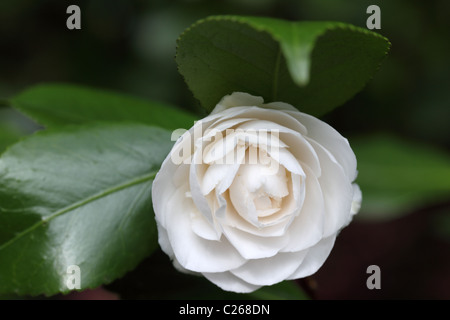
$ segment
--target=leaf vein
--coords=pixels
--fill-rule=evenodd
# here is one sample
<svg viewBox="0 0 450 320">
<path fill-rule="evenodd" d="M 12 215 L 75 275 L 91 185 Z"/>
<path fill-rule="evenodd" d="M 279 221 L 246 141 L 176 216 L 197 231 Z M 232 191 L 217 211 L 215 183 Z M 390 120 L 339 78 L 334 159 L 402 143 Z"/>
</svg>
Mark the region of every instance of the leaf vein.
<svg viewBox="0 0 450 320">
<path fill-rule="evenodd" d="M 11 245 L 18 240 L 36 229 L 48 223 L 55 218 L 66 213 L 77 209 L 87 204 L 95 201 L 105 197 L 116 192 L 118 192 L 132 186 L 140 184 L 154 179 L 157 172 L 151 172 L 151 173 L 144 175 L 128 181 L 122 184 L 114 186 L 108 189 L 99 192 L 93 195 L 68 206 L 57 211 L 47 216 L 42 218 L 42 220 L 38 222 L 19 233 L 13 238 L 6 242 L 0 246 L 0 251 L 6 248 Z"/>
</svg>

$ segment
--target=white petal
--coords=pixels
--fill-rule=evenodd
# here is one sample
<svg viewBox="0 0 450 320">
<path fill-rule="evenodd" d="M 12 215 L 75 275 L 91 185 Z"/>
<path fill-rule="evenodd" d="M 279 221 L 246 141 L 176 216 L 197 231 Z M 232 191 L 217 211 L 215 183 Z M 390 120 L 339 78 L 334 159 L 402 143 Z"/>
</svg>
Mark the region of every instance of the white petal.
<svg viewBox="0 0 450 320">
<path fill-rule="evenodd" d="M 210 143 L 204 148 L 203 155 L 203 162 L 209 164 L 214 162 L 224 164 L 233 164 L 236 160 L 236 150 L 237 145 L 242 146 L 243 144 L 241 143 L 237 132 L 233 130 L 233 132 L 222 137 Z"/>
<path fill-rule="evenodd" d="M 242 218 L 255 225 L 259 224 L 258 223 L 258 219 L 255 206 L 254 208 L 253 199 L 251 193 L 247 186 L 247 179 L 239 174 L 243 169 L 241 168 L 246 166 L 244 165 L 240 168 L 236 177 L 231 185 L 229 189 L 229 193 L 231 202 L 236 210 Z"/>
<path fill-rule="evenodd" d="M 181 164 L 174 168 L 170 169 L 175 170 L 170 173 L 174 175 L 173 176 L 172 180 L 175 187 L 179 187 L 185 184 L 187 180 L 188 182 L 189 176 L 190 165 L 186 164 Z M 166 171 L 169 168 L 165 168 Z"/>
<path fill-rule="evenodd" d="M 224 290 L 229 291 L 240 293 L 249 293 L 254 291 L 260 288 L 261 286 L 252 285 L 248 283 L 237 277 L 230 272 L 223 272 L 221 273 L 203 273 L 204 276 L 210 281 L 215 284 L 219 287 Z"/>
<path fill-rule="evenodd" d="M 306 184 L 305 197 L 300 213 L 294 220 L 287 231 L 289 237 L 289 241 L 286 247 L 281 251 L 285 252 L 300 251 L 308 248 L 315 244 L 322 239 L 323 235 L 324 227 L 325 205 L 320 185 L 317 179 L 308 167 L 305 168 L 306 173 L 305 186 Z"/>
<path fill-rule="evenodd" d="M 286 171 L 283 166 L 278 166 L 278 170 L 274 173 L 270 166 L 258 164 L 243 164 L 240 168 L 234 180 L 229 189 L 231 202 L 239 214 L 245 219 L 256 226 L 262 226 L 266 223 L 261 224 L 259 220 L 260 216 L 259 208 L 256 207 L 257 199 L 262 196 L 269 196 L 281 199 L 289 194 L 288 185 L 288 180 L 286 176 Z"/>
<path fill-rule="evenodd" d="M 325 207 L 325 216 L 324 237 L 328 237 L 335 233 L 348 224 L 351 218 L 351 207 L 353 195 L 353 187 L 345 174 L 343 169 L 337 162 L 333 161 L 332 155 L 321 146 L 315 142 L 311 141 L 319 157 L 322 169 L 322 174 L 319 180 L 322 190 Z"/>
<path fill-rule="evenodd" d="M 354 181 L 357 175 L 356 164 L 356 157 L 348 142 L 349 141 L 328 124 L 310 115 L 299 112 L 288 112 L 293 116 L 297 118 L 303 124 L 307 127 L 308 132 L 307 136 L 318 143 L 331 152 L 343 168 L 346 175 L 349 178 L 350 182 Z"/>
<path fill-rule="evenodd" d="M 202 194 L 205 195 L 209 194 L 227 175 L 233 167 L 232 165 L 222 164 L 213 164 L 209 165 L 205 173 L 201 182 L 201 186 Z"/>
<path fill-rule="evenodd" d="M 308 165 L 316 176 L 321 176 L 321 168 L 318 156 L 315 150 L 312 146 L 310 142 L 303 136 L 298 134 L 290 133 L 286 133 L 280 132 L 280 139 L 288 145 L 288 149 L 292 155 L 296 158 L 298 162 Z"/>
<path fill-rule="evenodd" d="M 216 134 L 214 141 L 212 141 L 204 146 L 203 151 L 203 162 L 209 164 L 213 163 L 232 164 L 236 162 L 236 154 L 237 148 L 244 146 L 250 146 L 255 147 L 262 146 L 264 150 L 273 149 L 277 150 L 281 147 L 288 147 L 283 142 L 278 139 L 275 135 L 265 130 L 264 131 L 251 129 L 244 129 L 238 128 L 229 131 L 225 134 L 220 133 Z"/>
<path fill-rule="evenodd" d="M 299 121 L 288 112 L 271 109 L 268 109 L 256 107 L 249 108 L 234 108 L 236 113 L 240 117 L 251 118 L 255 121 L 268 121 L 266 130 L 273 130 L 277 129 L 281 131 L 284 130 L 290 130 L 297 133 L 303 135 L 308 132 L 306 127 Z M 245 122 L 238 127 L 250 128 L 252 127 Z M 259 127 L 258 124 L 254 123 L 254 127 Z"/>
<path fill-rule="evenodd" d="M 304 176 L 303 176 L 291 173 L 292 189 L 291 191 L 295 201 L 298 209 L 302 208 L 306 193 L 306 178 L 307 174 L 306 171 Z M 306 168 L 309 169 L 309 167 Z"/>
<path fill-rule="evenodd" d="M 211 225 L 204 217 L 204 216 L 199 213 L 192 213 L 193 212 L 198 211 L 195 208 L 191 209 L 191 227 L 194 233 L 200 237 L 207 240 L 212 240 L 219 241 L 221 233 L 217 232 L 216 231 Z"/>
<path fill-rule="evenodd" d="M 222 135 L 226 134 L 227 130 L 240 124 L 253 120 L 252 118 L 233 118 L 229 119 L 228 117 L 223 117 L 219 118 L 214 122 L 210 125 L 203 136 L 204 139 L 212 139 L 217 132 L 222 132 Z"/>
<path fill-rule="evenodd" d="M 245 143 L 249 145 L 256 146 L 260 145 L 271 146 L 279 148 L 282 147 L 286 147 L 288 146 L 278 139 L 279 138 L 266 128 L 259 129 L 257 128 L 244 128 L 240 126 L 230 133 L 230 137 L 233 137 L 234 134 L 236 139 L 241 143 Z"/>
<path fill-rule="evenodd" d="M 280 110 L 284 111 L 288 110 L 298 112 L 298 109 L 287 103 L 281 102 L 272 102 L 264 105 L 263 106 L 263 107 L 268 108 Z"/>
<path fill-rule="evenodd" d="M 245 259 L 256 259 L 265 258 L 273 256 L 278 253 L 281 249 L 287 245 L 288 238 L 283 236 L 277 237 L 262 237 L 247 233 L 238 229 L 226 226 L 223 227 L 223 232 L 226 237 L 230 242 L 239 252 Z"/>
<path fill-rule="evenodd" d="M 202 137 L 203 137 L 206 130 L 210 125 L 213 122 L 220 116 L 214 115 L 210 115 L 203 119 L 196 122 L 192 128 L 191 128 L 180 137 L 175 144 L 170 153 L 170 157 L 172 160 L 173 164 L 179 165 L 180 163 L 191 164 L 192 160 L 191 158 L 195 150 L 199 145 L 203 143 Z"/>
<path fill-rule="evenodd" d="M 298 160 L 294 157 L 290 151 L 285 148 L 276 149 L 272 148 L 268 150 L 268 152 L 271 158 L 275 160 L 279 163 L 285 168 L 289 171 L 293 173 L 301 176 L 305 176 L 305 174 Z"/>
<path fill-rule="evenodd" d="M 236 228 L 246 233 L 248 233 L 262 237 L 276 237 L 280 236 L 284 234 L 287 226 L 288 221 L 287 221 L 273 225 L 265 226 L 262 228 L 256 226 L 243 219 L 240 215 L 235 209 L 230 199 L 228 192 L 221 195 L 223 201 L 227 202 L 226 210 L 226 214 L 225 218 L 220 221 L 223 226 L 228 226 Z"/>
<path fill-rule="evenodd" d="M 287 278 L 288 280 L 303 278 L 311 275 L 318 271 L 319 269 L 324 263 L 328 257 L 333 247 L 335 240 L 336 236 L 334 235 L 323 239 L 313 247 L 306 250 L 307 252 L 306 256 L 301 264 L 296 271 Z"/>
<path fill-rule="evenodd" d="M 268 121 L 303 135 L 307 134 L 307 129 L 297 118 L 293 116 L 290 112 L 271 109 L 267 109 L 263 107 L 253 106 L 237 106 L 225 110 L 219 113 L 210 114 L 216 116 L 220 116 L 220 118 L 216 118 L 217 122 L 213 125 L 218 124 L 222 121 L 234 118 L 259 120 Z M 243 120 L 243 126 L 245 123 Z"/>
<path fill-rule="evenodd" d="M 245 160 L 246 151 L 247 147 L 245 146 L 238 146 L 236 149 L 236 160 L 233 164 L 229 165 L 227 165 L 226 169 L 226 173 L 224 177 L 217 186 L 217 192 L 220 194 L 226 191 L 230 186 L 233 182 L 238 171 L 240 167 Z"/>
<path fill-rule="evenodd" d="M 189 181 L 189 190 L 191 194 L 196 207 L 213 227 L 214 223 L 213 213 L 205 196 L 202 191 L 202 187 L 199 181 L 203 181 L 203 177 L 206 171 L 207 166 L 203 164 L 196 164 L 199 158 L 202 156 L 198 149 L 193 156 L 195 163 L 190 166 Z M 201 163 L 201 161 L 198 162 Z"/>
<path fill-rule="evenodd" d="M 156 220 L 160 222 L 164 226 L 166 226 L 166 222 L 165 207 L 169 200 L 173 196 L 173 191 L 179 187 L 174 183 L 179 181 L 178 179 L 174 179 L 174 174 L 179 167 L 175 165 L 172 161 L 170 153 L 163 162 L 160 169 L 156 175 L 154 180 L 152 184 L 152 199 L 155 216 Z"/>
<path fill-rule="evenodd" d="M 175 269 L 179 271 L 180 272 L 187 274 L 194 275 L 201 275 L 201 273 L 191 271 L 186 269 L 182 266 L 181 265 L 175 257 L 172 262 Z"/>
<path fill-rule="evenodd" d="M 285 231 L 299 213 L 301 209 L 305 194 L 304 191 L 304 184 L 300 181 L 303 177 L 298 175 L 292 174 L 290 180 L 288 184 L 288 195 L 283 198 L 281 207 L 279 211 L 272 215 L 267 217 L 260 217 L 259 220 L 261 227 L 265 228 L 272 225 L 278 224 L 282 224 Z"/>
<path fill-rule="evenodd" d="M 242 92 L 235 92 L 230 95 L 225 96 L 221 100 L 216 106 L 210 114 L 215 114 L 221 112 L 225 110 L 233 107 L 244 106 L 258 106 L 262 105 L 264 101 L 262 97 L 250 95 L 250 94 Z"/>
<path fill-rule="evenodd" d="M 294 273 L 302 262 L 308 252 L 295 252 L 293 253 L 280 253 L 270 258 L 250 260 L 240 267 L 231 271 L 234 275 L 251 284 L 256 285 L 272 285 L 286 279 Z"/>
<path fill-rule="evenodd" d="M 352 183 L 353 189 L 353 199 L 351 209 L 351 214 L 353 215 L 359 212 L 360 208 L 361 208 L 362 198 L 362 193 L 360 188 L 355 182 L 353 185 Z"/>
<path fill-rule="evenodd" d="M 172 200 L 167 205 L 166 211 L 169 224 L 166 228 L 170 244 L 179 263 L 186 269 L 197 272 L 221 272 L 235 268 L 245 263 L 245 260 L 226 239 L 223 238 L 219 241 L 206 240 L 195 234 L 191 228 L 190 211 L 192 207 L 192 200 L 185 197 L 181 202 Z M 180 194 L 184 192 L 179 189 L 175 191 L 174 199 L 180 199 Z"/>
<path fill-rule="evenodd" d="M 256 118 L 246 122 L 239 125 L 238 128 L 245 131 L 264 132 L 270 133 L 274 132 L 283 133 L 291 133 L 297 135 L 302 135 L 302 131 L 306 133 L 307 132 L 306 128 L 299 123 L 294 119 L 289 118 L 289 120 L 294 120 L 298 126 L 302 126 L 295 129 L 290 128 L 284 125 L 278 123 L 273 120 L 265 120 Z M 282 112 L 281 114 L 277 114 L 278 116 L 282 115 L 285 116 Z M 284 147 L 287 145 L 281 145 L 280 143 L 280 147 Z M 264 143 L 267 144 L 269 143 Z"/>
<path fill-rule="evenodd" d="M 227 192 L 223 193 L 219 193 L 218 189 L 216 187 L 215 194 L 218 205 L 218 209 L 216 211 L 215 216 L 218 222 L 217 223 L 221 225 L 226 221 L 227 207 L 232 206 L 229 197 L 224 197 L 229 193 Z"/>
<path fill-rule="evenodd" d="M 163 252 L 165 252 L 172 260 L 174 257 L 174 255 L 172 247 L 169 240 L 168 234 L 165 228 L 159 223 L 157 223 L 158 237 L 158 242 Z"/>
<path fill-rule="evenodd" d="M 307 139 L 299 132 L 283 126 L 281 126 L 269 120 L 256 120 L 254 121 L 249 121 L 238 127 L 238 129 L 258 131 L 262 137 L 264 136 L 260 130 L 264 130 L 270 133 L 267 138 L 267 140 L 270 144 L 259 143 L 259 146 L 271 154 L 272 157 L 277 161 L 279 161 L 280 156 L 275 153 L 280 149 L 276 148 L 277 144 L 282 148 L 286 147 L 294 158 L 307 164 L 314 172 L 318 177 L 321 174 L 319 162 L 316 152 Z M 282 149 L 280 152 L 284 152 Z"/>
</svg>

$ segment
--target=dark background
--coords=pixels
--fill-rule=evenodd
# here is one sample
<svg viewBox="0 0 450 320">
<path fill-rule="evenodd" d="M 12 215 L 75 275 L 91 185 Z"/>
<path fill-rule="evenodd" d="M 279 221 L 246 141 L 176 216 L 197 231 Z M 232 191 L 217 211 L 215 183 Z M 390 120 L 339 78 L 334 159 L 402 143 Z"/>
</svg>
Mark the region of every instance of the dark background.
<svg viewBox="0 0 450 320">
<path fill-rule="evenodd" d="M 371 1 L 357 0 L 239 0 L 207 1 L 203 0 L 165 1 L 94 0 L 90 1 L 2 0 L 0 4 L 0 99 L 6 99 L 31 85 L 43 82 L 67 82 L 115 90 L 146 98 L 168 102 L 204 115 L 178 73 L 174 59 L 176 40 L 181 32 L 198 19 L 217 14 L 261 15 L 293 20 L 330 20 L 347 22 L 366 28 L 366 8 L 373 3 L 381 7 L 381 30 L 377 31 L 392 42 L 391 52 L 379 71 L 365 89 L 342 107 L 323 118 L 345 136 L 357 136 L 369 133 L 386 132 L 444 150 L 450 150 L 450 62 L 450 2 L 443 0 L 424 1 L 420 0 Z M 358 219 L 342 232 L 331 255 L 321 270 L 308 281 L 302 281 L 317 299 L 450 299 L 450 236 L 442 224 L 449 224 L 450 203 L 445 202 L 411 210 L 400 217 L 379 221 L 369 221 Z M 11 109 L 0 107 L 0 125 L 9 125 L 26 134 L 36 129 L 35 125 Z M 371 264 L 380 265 L 382 277 L 382 290 L 368 290 L 366 286 L 366 269 Z M 66 9 L 72 3 L 81 7 L 82 30 L 67 30 L 66 25 Z"/>
</svg>

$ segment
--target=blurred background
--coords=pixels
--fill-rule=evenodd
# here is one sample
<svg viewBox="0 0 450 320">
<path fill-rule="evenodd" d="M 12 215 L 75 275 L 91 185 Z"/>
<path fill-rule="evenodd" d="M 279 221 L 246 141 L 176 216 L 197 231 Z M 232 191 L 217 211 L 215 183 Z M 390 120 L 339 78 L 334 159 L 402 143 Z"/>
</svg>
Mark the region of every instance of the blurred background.
<svg viewBox="0 0 450 320">
<path fill-rule="evenodd" d="M 365 9 L 374 3 L 381 8 L 381 30 L 374 30 L 391 40 L 392 48 L 379 71 L 365 89 L 344 105 L 323 118 L 348 138 L 357 155 L 360 174 L 358 180 L 363 191 L 363 207 L 353 223 L 342 231 L 328 260 L 317 274 L 300 283 L 317 299 L 450 299 L 450 90 L 450 2 L 443 0 L 414 0 L 378 1 L 354 0 L 187 0 L 159 1 L 129 0 L 61 1 L 1 0 L 0 5 L 0 150 L 37 128 L 33 122 L 6 106 L 3 101 L 32 85 L 43 82 L 65 82 L 113 90 L 145 98 L 167 102 L 192 111 L 202 118 L 205 114 L 194 99 L 178 73 L 174 58 L 177 37 L 195 21 L 210 15 L 231 14 L 268 16 L 292 20 L 325 20 L 346 22 L 365 28 L 368 16 Z M 76 3 L 81 9 L 81 30 L 67 30 L 66 25 L 66 7 Z M 381 268 L 381 290 L 370 290 L 366 288 L 367 266 L 375 264 Z M 125 280 L 132 281 L 132 274 L 108 287 L 121 292 Z"/>
</svg>

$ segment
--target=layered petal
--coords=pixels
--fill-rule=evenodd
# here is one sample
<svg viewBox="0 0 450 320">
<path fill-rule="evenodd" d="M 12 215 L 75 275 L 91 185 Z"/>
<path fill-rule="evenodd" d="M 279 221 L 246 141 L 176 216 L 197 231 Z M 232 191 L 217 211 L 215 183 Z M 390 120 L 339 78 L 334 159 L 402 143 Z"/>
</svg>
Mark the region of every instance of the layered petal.
<svg viewBox="0 0 450 320">
<path fill-rule="evenodd" d="M 273 257 L 262 259 L 256 259 L 248 261 L 247 263 L 240 267 L 231 271 L 231 273 L 235 275 L 239 278 L 253 285 L 271 285 L 283 281 L 295 272 L 302 263 L 306 256 L 307 252 L 305 251 L 299 251 L 301 252 L 289 253 L 280 253 Z"/>
<path fill-rule="evenodd" d="M 329 151 L 343 168 L 345 174 L 351 182 L 355 180 L 357 175 L 356 165 L 357 163 L 355 155 L 349 144 L 348 140 L 328 124 L 310 115 L 299 112 L 288 111 L 289 114 L 298 119 L 301 123 L 305 125 L 308 131 L 307 136 L 312 140 L 317 142 Z"/>
<path fill-rule="evenodd" d="M 328 237 L 336 233 L 341 229 L 348 224 L 351 218 L 351 208 L 353 197 L 353 188 L 351 183 L 340 165 L 327 150 L 317 143 L 313 141 L 311 142 L 319 156 L 321 162 L 322 174 L 318 180 L 320 184 L 323 196 L 325 207 L 325 214 L 324 237 Z"/>
<path fill-rule="evenodd" d="M 325 203 L 322 191 L 318 179 L 314 175 L 309 168 L 305 168 L 306 172 L 305 187 L 306 185 L 305 198 L 299 214 L 294 220 L 287 231 L 289 239 L 287 245 L 283 248 L 282 252 L 295 252 L 307 249 L 316 244 L 323 238 L 325 219 Z"/>
<path fill-rule="evenodd" d="M 181 188 L 175 190 L 173 196 L 166 205 L 165 212 L 167 216 L 165 220 L 171 222 L 166 228 L 168 238 L 175 257 L 182 266 L 186 269 L 197 272 L 221 272 L 235 268 L 241 265 L 246 261 L 230 243 L 226 238 L 222 238 L 218 241 L 207 240 L 197 235 L 193 230 L 191 226 L 191 213 L 195 214 L 199 214 L 197 209 L 191 198 L 184 196 L 185 190 Z"/>
<path fill-rule="evenodd" d="M 313 247 L 307 250 L 306 255 L 299 267 L 288 277 L 285 279 L 289 280 L 303 278 L 307 277 L 317 272 L 322 265 L 328 257 L 333 247 L 337 235 L 334 235 L 323 239 Z"/>
<path fill-rule="evenodd" d="M 226 291 L 231 291 L 239 293 L 249 293 L 254 291 L 260 288 L 262 286 L 253 285 L 237 277 L 230 272 L 224 272 L 220 273 L 203 273 L 204 276 L 210 281 L 215 284 L 222 289 Z"/>
</svg>

